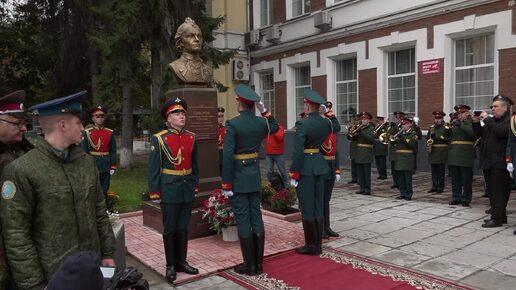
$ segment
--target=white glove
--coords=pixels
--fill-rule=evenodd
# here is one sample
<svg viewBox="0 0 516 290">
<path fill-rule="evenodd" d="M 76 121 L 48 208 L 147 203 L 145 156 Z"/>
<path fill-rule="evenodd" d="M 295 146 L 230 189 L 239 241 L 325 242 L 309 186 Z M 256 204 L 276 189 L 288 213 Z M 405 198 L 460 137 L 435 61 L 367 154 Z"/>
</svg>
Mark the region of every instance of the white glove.
<svg viewBox="0 0 516 290">
<path fill-rule="evenodd" d="M 323 104 L 321 104 L 319 108 L 319 112 L 320 114 L 324 114 L 328 112 L 326 111 L 328 111 L 326 106 Z"/>
<path fill-rule="evenodd" d="M 256 102 L 256 107 L 259 112 L 263 114 L 264 113 L 268 110 L 265 107 L 264 103 L 261 101 L 258 102 Z"/>
<path fill-rule="evenodd" d="M 222 190 L 222 192 L 226 197 L 230 197 L 233 196 L 233 191 L 229 190 Z"/>
<path fill-rule="evenodd" d="M 336 174 L 335 177 L 335 182 L 339 182 L 341 178 L 340 174 Z"/>
<path fill-rule="evenodd" d="M 512 179 L 514 168 L 514 167 L 512 163 L 512 162 L 508 163 L 507 162 L 507 166 L 506 168 L 509 173 Z"/>
<path fill-rule="evenodd" d="M 112 175 L 116 172 L 114 171 L 116 170 L 112 169 L 109 171 L 110 175 Z"/>
<path fill-rule="evenodd" d="M 297 187 L 298 185 L 298 181 L 294 179 L 290 179 L 290 185 L 294 187 Z"/>
</svg>

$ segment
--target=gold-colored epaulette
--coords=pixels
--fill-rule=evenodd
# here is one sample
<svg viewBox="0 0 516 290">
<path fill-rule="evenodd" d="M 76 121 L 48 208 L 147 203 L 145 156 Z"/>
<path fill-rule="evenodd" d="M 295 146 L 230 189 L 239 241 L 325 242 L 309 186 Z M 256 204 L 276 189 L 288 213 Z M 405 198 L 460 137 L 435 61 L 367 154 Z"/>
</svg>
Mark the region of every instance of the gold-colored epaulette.
<svg viewBox="0 0 516 290">
<path fill-rule="evenodd" d="M 107 131 L 113 132 L 113 129 L 111 129 L 104 127 L 104 129 L 109 130 Z"/>
<path fill-rule="evenodd" d="M 154 136 L 159 137 L 163 135 L 169 131 L 167 130 L 163 130 L 155 134 L 154 135 Z"/>
<path fill-rule="evenodd" d="M 90 128 L 86 128 L 85 131 L 91 132 L 89 131 L 93 130 L 94 127 L 88 127 Z"/>
<path fill-rule="evenodd" d="M 187 130 L 184 130 L 185 132 L 191 134 L 195 136 L 195 133 L 191 131 Z"/>
</svg>

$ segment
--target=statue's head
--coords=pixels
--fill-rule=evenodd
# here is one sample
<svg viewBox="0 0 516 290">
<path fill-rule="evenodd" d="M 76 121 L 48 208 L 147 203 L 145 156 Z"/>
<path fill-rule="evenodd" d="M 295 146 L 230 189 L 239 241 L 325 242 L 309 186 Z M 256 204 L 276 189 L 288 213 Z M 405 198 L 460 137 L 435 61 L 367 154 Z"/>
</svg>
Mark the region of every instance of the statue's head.
<svg viewBox="0 0 516 290">
<path fill-rule="evenodd" d="M 203 42 L 202 33 L 200 28 L 191 18 L 187 17 L 184 22 L 179 26 L 175 35 L 175 44 L 177 49 L 185 51 L 192 53 L 198 53 L 201 51 Z"/>
</svg>

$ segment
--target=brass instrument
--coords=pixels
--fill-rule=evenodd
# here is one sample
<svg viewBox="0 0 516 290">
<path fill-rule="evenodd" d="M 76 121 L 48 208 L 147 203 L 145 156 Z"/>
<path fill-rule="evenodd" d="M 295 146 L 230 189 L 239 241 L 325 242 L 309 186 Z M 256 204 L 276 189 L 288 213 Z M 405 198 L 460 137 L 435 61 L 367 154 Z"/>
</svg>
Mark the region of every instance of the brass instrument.
<svg viewBox="0 0 516 290">
<path fill-rule="evenodd" d="M 449 123 L 447 122 L 445 122 L 444 125 L 443 125 L 446 130 L 448 130 L 452 129 L 453 126 Z"/>
<path fill-rule="evenodd" d="M 348 134 L 348 139 L 352 139 L 356 137 L 360 131 L 360 130 L 364 128 L 365 126 L 364 127 L 361 123 L 357 123 L 348 131 L 347 136 Z"/>
<path fill-rule="evenodd" d="M 378 136 L 377 135 L 386 124 L 387 126 L 387 122 L 384 122 L 380 125 L 376 127 L 378 128 L 375 128 L 374 132 L 374 136 Z"/>
<path fill-rule="evenodd" d="M 394 142 L 398 139 L 399 135 L 403 132 L 403 130 L 399 130 L 396 134 L 390 136 L 389 139 L 390 142 Z"/>
<path fill-rule="evenodd" d="M 387 145 L 389 144 L 389 136 L 387 132 L 383 132 L 385 133 L 380 134 L 378 140 L 379 138 L 379 140 L 382 144 Z"/>
<path fill-rule="evenodd" d="M 435 125 L 431 125 L 429 132 L 429 137 L 426 142 L 427 150 L 428 153 L 430 154 L 432 151 L 432 146 L 434 142 L 434 139 L 432 139 L 432 135 L 434 134 L 435 130 Z"/>
</svg>

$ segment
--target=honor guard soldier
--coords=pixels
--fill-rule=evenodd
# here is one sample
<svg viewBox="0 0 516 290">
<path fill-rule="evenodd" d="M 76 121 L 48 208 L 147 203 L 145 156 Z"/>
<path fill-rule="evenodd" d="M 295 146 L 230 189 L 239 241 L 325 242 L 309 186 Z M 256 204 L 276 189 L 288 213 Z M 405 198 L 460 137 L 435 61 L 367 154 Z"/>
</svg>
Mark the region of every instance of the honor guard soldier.
<svg viewBox="0 0 516 290">
<path fill-rule="evenodd" d="M 353 114 L 353 123 L 351 123 L 347 126 L 348 130 L 347 139 L 350 141 L 349 156 L 351 163 L 351 173 L 352 179 L 346 184 L 351 184 L 358 183 L 358 179 L 356 163 L 355 164 L 356 150 L 356 141 L 350 133 L 354 132 L 360 125 L 360 118 L 359 114 Z"/>
<path fill-rule="evenodd" d="M 474 144 L 476 139 L 473 130 L 472 123 L 469 111 L 471 108 L 466 105 L 458 105 L 453 108 L 457 111 L 457 119 L 452 123 L 451 136 L 448 152 L 448 163 L 452 177 L 452 201 L 448 203 L 451 205 L 461 205 L 466 207 L 470 204 L 472 197 L 473 167 L 475 156 Z"/>
<path fill-rule="evenodd" d="M 218 142 L 219 162 L 219 171 L 222 172 L 222 161 L 223 147 L 225 134 L 226 130 L 224 124 L 224 117 L 225 109 L 222 107 L 218 107 L 217 111 L 218 125 Z"/>
<path fill-rule="evenodd" d="M 437 193 L 442 193 L 444 189 L 445 173 L 445 167 L 447 160 L 448 145 L 451 135 L 451 129 L 450 125 L 444 122 L 445 113 L 441 111 L 435 111 L 432 113 L 434 116 L 434 124 L 430 126 L 427 136 L 426 143 L 428 155 L 428 159 L 431 165 L 432 182 L 432 186 L 428 193 L 436 192 Z"/>
<path fill-rule="evenodd" d="M 0 174 L 5 166 L 30 150 L 35 147 L 25 139 L 24 134 L 27 130 L 26 125 L 26 120 L 30 117 L 25 113 L 23 102 L 25 98 L 25 91 L 19 90 L 8 94 L 0 98 Z M 11 285 L 9 270 L 5 257 L 5 251 L 1 237 L 0 240 L 0 289 L 16 289 L 15 285 Z"/>
<path fill-rule="evenodd" d="M 235 267 L 235 272 L 248 275 L 262 274 L 263 269 L 264 227 L 260 209 L 261 199 L 261 182 L 258 151 L 264 138 L 278 130 L 278 125 L 271 113 L 267 111 L 258 94 L 248 86 L 239 83 L 235 89 L 239 114 L 240 115 L 226 122 L 226 133 L 224 144 L 222 175 L 222 189 L 224 194 L 230 197 L 232 209 L 235 214 L 241 249 L 244 263 Z M 263 118 L 255 115 L 255 107 L 262 114 Z"/>
<path fill-rule="evenodd" d="M 374 128 L 375 141 L 373 145 L 373 151 L 374 151 L 376 167 L 378 172 L 378 179 L 384 180 L 387 179 L 387 174 L 386 159 L 388 152 L 388 136 L 387 132 L 389 128 L 389 123 L 385 122 L 385 118 L 382 116 L 377 116 L 377 123 L 375 129 Z"/>
<path fill-rule="evenodd" d="M 83 139 L 81 143 L 81 147 L 83 151 L 93 156 L 96 162 L 99 173 L 100 180 L 104 195 L 107 199 L 107 194 L 110 184 L 110 178 L 117 168 L 116 163 L 117 163 L 116 142 L 112 129 L 104 127 L 104 123 L 106 119 L 107 109 L 100 106 L 98 106 L 91 109 L 89 114 L 93 122 L 93 126 L 84 130 Z"/>
<path fill-rule="evenodd" d="M 304 91 L 304 110 L 306 114 L 305 118 L 296 122 L 296 129 L 290 174 L 292 186 L 297 187 L 300 208 L 302 216 L 302 221 L 305 239 L 305 246 L 295 249 L 297 253 L 309 255 L 318 255 L 322 253 L 322 248 L 321 243 L 324 224 L 323 217 L 324 185 L 324 177 L 329 173 L 330 169 L 321 152 L 320 148 L 329 133 L 338 133 L 341 128 L 335 116 L 331 113 L 326 115 L 326 118 L 321 117 L 320 113 L 327 113 L 325 106 L 323 105 L 325 101 L 315 90 L 308 89 Z"/>
<path fill-rule="evenodd" d="M 167 100 L 161 107 L 161 116 L 166 121 L 168 129 L 151 136 L 151 149 L 148 166 L 148 177 L 149 195 L 152 200 L 161 199 L 161 207 L 163 215 L 163 239 L 166 262 L 166 273 L 165 277 L 168 282 L 173 282 L 176 278 L 176 272 L 182 272 L 193 275 L 198 274 L 198 269 L 191 266 L 186 262 L 188 243 L 188 224 L 190 219 L 194 197 L 198 190 L 199 174 L 197 154 L 197 141 L 194 133 L 184 129 L 186 121 L 187 103 L 182 98 L 176 97 Z"/>
<path fill-rule="evenodd" d="M 115 240 L 98 177 L 98 171 L 93 158 L 82 151 L 77 144 L 81 143 L 83 126 L 79 117 L 82 102 L 86 95 L 86 90 L 72 95 L 48 101 L 29 108 L 38 118 L 45 138 L 38 141 L 35 148 L 7 165 L 3 171 L 2 200 L 0 204 L 0 212 L 3 234 L 7 256 L 14 280 L 18 289 L 43 289 L 66 257 L 80 251 L 93 251 L 101 257 L 103 266 L 114 267 Z"/>
<path fill-rule="evenodd" d="M 393 180 L 393 184 L 390 188 L 398 188 L 399 186 L 397 173 L 395 169 L 395 163 L 397 154 L 396 153 L 396 148 L 397 144 L 390 141 L 389 146 L 389 159 L 391 163 L 391 172 Z M 388 134 L 388 136 L 393 136 L 397 134 L 398 132 L 402 130 L 402 119 L 404 118 L 405 114 L 406 113 L 399 111 L 397 111 L 392 114 L 395 116 L 395 122 L 392 122 L 389 129 Z"/>
<path fill-rule="evenodd" d="M 367 112 L 362 112 L 360 115 L 360 125 L 357 130 L 358 131 L 355 135 L 356 145 L 355 161 L 357 168 L 358 181 L 360 186 L 360 190 L 354 193 L 358 194 L 371 195 L 371 164 L 373 159 L 374 127 L 370 122 L 372 115 Z"/>
<path fill-rule="evenodd" d="M 412 174 L 414 163 L 414 157 L 415 159 L 414 151 L 417 144 L 417 133 L 414 131 L 413 126 L 414 120 L 409 117 L 402 119 L 402 128 L 395 135 L 391 136 L 391 143 L 396 145 L 395 156 L 395 170 L 398 180 L 400 195 L 397 199 L 411 200 L 413 194 L 412 181 Z"/>
<path fill-rule="evenodd" d="M 332 230 L 330 226 L 330 203 L 332 192 L 335 182 L 339 182 L 341 177 L 340 174 L 340 168 L 339 155 L 337 149 L 337 134 L 333 132 L 329 132 L 321 147 L 324 157 L 330 169 L 329 173 L 325 176 L 324 185 L 324 203 L 323 207 L 324 225 L 322 236 L 322 238 L 327 239 L 330 237 L 339 237 L 339 234 Z M 325 104 L 327 111 L 325 115 L 333 116 L 332 104 L 329 100 Z"/>
</svg>

